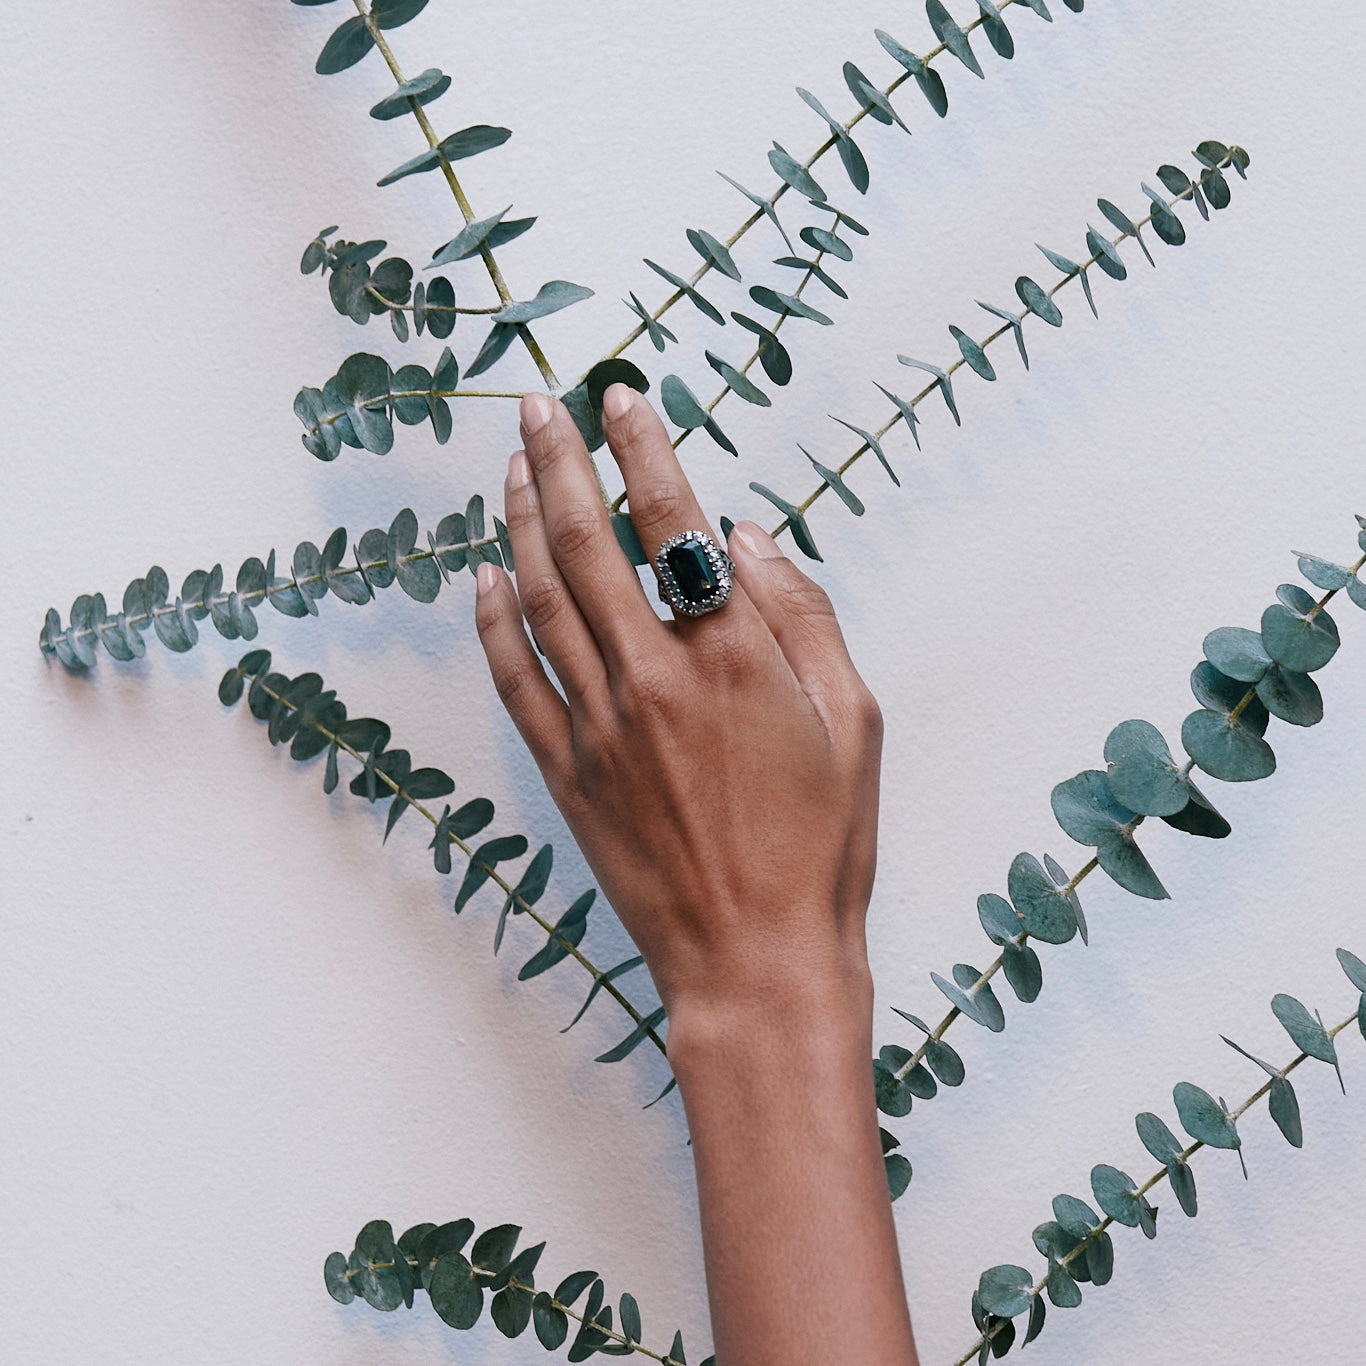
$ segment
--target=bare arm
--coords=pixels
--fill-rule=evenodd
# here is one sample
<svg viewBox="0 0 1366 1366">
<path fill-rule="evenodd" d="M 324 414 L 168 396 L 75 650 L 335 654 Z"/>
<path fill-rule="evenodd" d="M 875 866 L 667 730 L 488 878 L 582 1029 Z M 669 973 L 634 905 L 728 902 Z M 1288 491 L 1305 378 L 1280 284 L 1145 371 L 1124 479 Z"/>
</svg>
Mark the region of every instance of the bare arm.
<svg viewBox="0 0 1366 1366">
<path fill-rule="evenodd" d="M 496 686 L 607 895 L 645 957 L 670 1018 L 669 1050 L 692 1132 L 717 1366 L 913 1366 L 916 1362 L 877 1130 L 871 1075 L 871 991 L 863 928 L 874 875 L 881 717 L 850 660 L 827 597 L 756 525 L 741 524 L 730 539 L 736 581 L 729 602 L 707 615 L 660 622 L 617 545 L 580 436 L 563 405 L 535 395 L 522 403 L 523 451 L 512 456 L 505 493 L 518 585 L 490 564 L 480 567 L 477 620 Z M 649 555 L 672 534 L 708 527 L 658 417 L 643 399 L 618 384 L 604 398 L 604 428 L 626 483 L 632 519 Z M 556 692 L 522 625 L 524 615 L 565 693 Z"/>
</svg>

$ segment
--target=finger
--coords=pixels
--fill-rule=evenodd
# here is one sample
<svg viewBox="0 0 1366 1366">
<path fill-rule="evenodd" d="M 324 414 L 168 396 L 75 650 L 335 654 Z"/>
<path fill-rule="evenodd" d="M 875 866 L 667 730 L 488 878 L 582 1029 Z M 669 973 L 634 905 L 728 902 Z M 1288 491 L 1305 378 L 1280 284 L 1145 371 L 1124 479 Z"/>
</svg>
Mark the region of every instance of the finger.
<svg viewBox="0 0 1366 1366">
<path fill-rule="evenodd" d="M 518 451 L 510 458 L 505 490 L 505 515 L 512 543 L 518 597 L 522 615 L 564 688 L 571 706 L 603 693 L 607 687 L 606 669 L 601 652 L 556 564 L 547 539 L 539 492 L 526 452 Z"/>
<path fill-rule="evenodd" d="M 544 394 L 528 394 L 521 404 L 522 431 L 538 491 L 549 552 L 610 669 L 621 659 L 631 638 L 658 634 L 658 623 L 646 600 L 637 575 L 619 546 L 582 438 L 566 407 Z"/>
<path fill-rule="evenodd" d="M 524 630 L 516 594 L 507 572 L 486 561 L 477 570 L 476 625 L 497 693 L 543 774 L 559 766 L 570 749 L 570 721 L 568 708 L 551 683 Z"/>
<path fill-rule="evenodd" d="M 630 516 L 647 554 L 652 562 L 662 543 L 680 531 L 701 530 L 717 539 L 686 477 L 665 428 L 653 407 L 626 384 L 614 384 L 605 391 L 602 408 L 604 433 L 624 478 Z M 758 618 L 744 591 L 732 591 L 732 598 L 718 612 L 692 618 L 679 614 L 679 627 L 685 631 L 715 630 L 726 617 L 730 628 L 759 625 Z"/>
<path fill-rule="evenodd" d="M 787 558 L 770 535 L 753 522 L 743 521 L 733 528 L 728 545 L 736 566 L 736 576 L 775 639 L 804 692 L 813 700 L 833 706 L 861 700 L 866 690 L 855 669 L 827 593 Z"/>
</svg>

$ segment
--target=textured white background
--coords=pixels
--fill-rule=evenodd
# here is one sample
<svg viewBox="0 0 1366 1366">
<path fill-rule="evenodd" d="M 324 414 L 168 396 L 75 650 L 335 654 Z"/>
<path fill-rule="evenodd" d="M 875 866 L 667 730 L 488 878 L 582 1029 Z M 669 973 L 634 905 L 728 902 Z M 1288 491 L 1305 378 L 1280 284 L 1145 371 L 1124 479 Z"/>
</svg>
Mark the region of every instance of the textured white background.
<svg viewBox="0 0 1366 1366">
<path fill-rule="evenodd" d="M 492 959 L 493 895 L 456 921 L 411 816 L 382 851 L 377 817 L 270 748 L 259 723 L 216 702 L 215 681 L 237 652 L 210 632 L 197 651 L 70 678 L 34 648 L 44 608 L 98 588 L 113 598 L 154 560 L 172 574 L 387 521 L 409 503 L 427 526 L 480 490 L 495 498 L 515 431 L 511 405 L 461 411 L 449 446 L 406 428 L 387 460 L 352 451 L 325 468 L 301 450 L 290 400 L 358 348 L 433 361 L 436 348 L 342 320 L 295 262 L 321 224 L 388 240 L 416 261 L 453 233 L 453 205 L 437 175 L 377 191 L 377 176 L 420 147 L 413 124 L 366 118 L 387 84 L 377 58 L 330 80 L 312 75 L 313 56 L 350 6 L 62 3 L 8 7 L 0 22 L 5 354 L 3 886 L 0 1343 L 12 1362 L 501 1363 L 542 1359 L 534 1341 L 505 1342 L 487 1321 L 457 1339 L 424 1306 L 386 1318 L 326 1298 L 320 1264 L 368 1219 L 514 1221 L 548 1243 L 544 1279 L 590 1264 L 640 1298 L 653 1345 L 682 1325 L 696 1357 L 708 1339 L 692 1180 L 677 1098 L 643 1114 L 663 1075 L 647 1049 L 615 1069 L 589 1061 L 622 1032 L 610 1005 L 561 1038 L 584 984 L 572 966 L 516 984 L 537 936 L 520 921 Z M 1098 278 L 1099 323 L 1069 287 L 1062 331 L 1031 330 L 1032 375 L 1001 346 L 995 387 L 961 376 L 962 432 L 929 404 L 921 455 L 896 438 L 902 490 L 860 465 L 861 523 L 827 498 L 814 515 L 828 585 L 889 721 L 881 872 L 871 919 L 880 1043 L 909 1037 L 886 1006 L 937 1013 L 928 971 L 987 956 L 973 908 L 1022 848 L 1083 861 L 1049 817 L 1050 786 L 1097 762 L 1109 726 L 1142 715 L 1176 738 L 1205 631 L 1254 621 L 1301 548 L 1350 559 L 1361 490 L 1359 358 L 1366 335 L 1356 240 L 1366 207 L 1358 140 L 1366 19 L 1346 0 L 1311 7 L 1094 0 L 1083 15 L 1010 13 L 1020 51 L 1009 67 L 980 46 L 987 82 L 944 62 L 953 108 L 940 124 L 910 88 L 900 100 L 915 137 L 865 123 L 873 189 L 861 204 L 828 161 L 823 178 L 870 226 L 829 329 L 790 327 L 799 377 L 770 412 L 723 406 L 742 461 L 692 440 L 687 462 L 715 513 L 764 515 L 749 478 L 807 490 L 797 439 L 830 462 L 848 448 L 826 411 L 872 426 L 886 409 L 870 382 L 906 383 L 894 353 L 949 356 L 948 322 L 981 329 L 975 298 L 1008 301 L 1018 272 L 1053 278 L 1034 241 L 1077 253 L 1098 193 L 1140 212 L 1138 182 L 1206 136 L 1244 143 L 1254 160 L 1229 209 L 1149 269 L 1131 248 L 1128 284 Z M 967 1297 L 986 1264 L 1037 1261 L 1028 1236 L 1060 1189 L 1085 1195 L 1093 1162 L 1151 1171 L 1131 1124 L 1184 1077 L 1240 1101 L 1260 1080 L 1217 1036 L 1288 1057 L 1267 1001 L 1285 989 L 1341 1019 L 1352 999 L 1332 949 L 1366 945 L 1361 889 L 1366 870 L 1366 629 L 1344 603 L 1342 653 L 1322 675 L 1327 720 L 1309 733 L 1272 723 L 1281 768 L 1270 782 L 1212 790 L 1236 829 L 1219 845 L 1149 826 L 1143 839 L 1174 897 L 1158 905 L 1088 882 L 1093 945 L 1045 951 L 1045 994 L 998 1038 L 958 1025 L 970 1082 L 900 1123 L 918 1172 L 897 1219 L 925 1362 L 951 1361 L 968 1341 Z M 537 327 L 562 376 L 574 376 L 625 332 L 624 292 L 662 297 L 640 255 L 690 270 L 686 225 L 728 234 L 745 208 L 713 168 L 766 188 L 769 139 L 804 154 L 822 131 L 791 89 L 804 83 L 844 115 L 843 58 L 890 80 L 875 25 L 922 51 L 932 41 L 919 6 L 878 3 L 436 3 L 393 40 L 410 73 L 437 63 L 457 75 L 435 123 L 508 122 L 513 142 L 467 167 L 475 207 L 539 213 L 537 230 L 502 254 L 519 295 L 558 275 L 592 285 L 598 297 Z M 1244 1123 L 1250 1184 L 1230 1154 L 1201 1153 L 1197 1222 L 1165 1205 L 1158 1242 L 1118 1229 L 1116 1278 L 1030 1348 L 1038 1363 L 1346 1361 L 1359 1353 L 1366 1071 L 1361 1038 L 1343 1035 L 1346 1100 L 1325 1066 L 1300 1070 L 1307 1148 L 1294 1154 L 1259 1112 Z M 280 668 L 319 668 L 357 713 L 382 714 L 416 755 L 498 802 L 497 828 L 558 841 L 550 905 L 564 906 L 588 878 L 485 680 L 466 579 L 425 608 L 392 591 L 362 611 L 328 600 L 319 622 L 261 618 Z M 695 328 L 682 307 L 684 374 L 705 381 L 701 344 L 741 356 L 739 329 Z M 607 957 L 622 941 L 601 915 L 588 944 Z M 496 375 L 530 383 L 526 357 L 514 351 Z M 466 298 L 488 289 L 468 265 Z"/>
</svg>

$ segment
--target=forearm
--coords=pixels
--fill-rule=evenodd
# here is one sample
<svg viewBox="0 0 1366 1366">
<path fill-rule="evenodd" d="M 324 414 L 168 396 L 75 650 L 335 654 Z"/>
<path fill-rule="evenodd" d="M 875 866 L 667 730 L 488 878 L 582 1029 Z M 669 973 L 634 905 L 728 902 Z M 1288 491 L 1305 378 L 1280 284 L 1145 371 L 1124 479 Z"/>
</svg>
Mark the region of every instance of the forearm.
<svg viewBox="0 0 1366 1366">
<path fill-rule="evenodd" d="M 916 1361 L 878 1133 L 871 1075 L 871 986 L 865 968 L 783 982 L 766 973 L 753 987 L 715 991 L 678 1004 L 671 1019 L 670 1054 L 685 1104 L 697 1173 L 704 1253 L 718 1366 L 823 1366 L 836 1361 L 868 1366 L 914 1366 Z"/>
</svg>

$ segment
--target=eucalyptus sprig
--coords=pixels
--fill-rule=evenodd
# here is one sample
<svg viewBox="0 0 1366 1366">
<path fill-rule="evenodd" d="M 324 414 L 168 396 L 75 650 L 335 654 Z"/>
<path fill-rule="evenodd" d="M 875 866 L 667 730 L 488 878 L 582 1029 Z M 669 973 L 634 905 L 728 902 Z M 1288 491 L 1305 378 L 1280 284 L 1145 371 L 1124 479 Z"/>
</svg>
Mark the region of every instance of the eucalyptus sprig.
<svg viewBox="0 0 1366 1366">
<path fill-rule="evenodd" d="M 542 1242 L 516 1251 L 522 1228 L 511 1224 L 493 1226 L 475 1237 L 467 1256 L 464 1249 L 475 1233 L 475 1223 L 467 1218 L 441 1224 L 419 1223 L 395 1239 L 390 1222 L 374 1220 L 362 1227 L 351 1253 L 333 1252 L 324 1263 L 324 1279 L 329 1295 L 344 1306 L 359 1298 L 381 1312 L 393 1312 L 401 1305 L 412 1309 L 417 1290 L 426 1291 L 435 1312 L 448 1325 L 460 1331 L 472 1329 L 481 1317 L 486 1295 L 493 1324 L 508 1338 L 518 1338 L 533 1324 L 536 1338 L 547 1351 L 555 1351 L 569 1342 L 567 1360 L 578 1363 L 594 1355 L 639 1355 L 667 1366 L 688 1366 L 681 1331 L 676 1331 L 667 1353 L 643 1346 L 641 1313 L 635 1296 L 622 1293 L 615 1321 L 602 1278 L 593 1270 L 574 1271 L 562 1279 L 553 1292 L 536 1289 L 535 1273 L 546 1244 Z M 699 1366 L 715 1366 L 710 1355 Z M 571 1324 L 578 1325 L 569 1341 Z"/>
<path fill-rule="evenodd" d="M 1323 714 L 1321 694 L 1311 675 L 1331 661 L 1341 637 L 1325 606 L 1340 591 L 1365 609 L 1366 519 L 1358 516 L 1360 557 L 1349 567 L 1302 553 L 1297 560 L 1308 578 L 1333 583 L 1316 602 L 1298 585 L 1282 585 L 1261 618 L 1261 630 L 1221 627 L 1204 637 L 1204 658 L 1192 672 L 1191 687 L 1200 707 L 1185 718 L 1181 735 L 1188 757 L 1179 765 L 1157 727 L 1139 719 L 1125 721 L 1111 731 L 1103 747 L 1107 768 L 1084 771 L 1054 787 L 1050 804 L 1062 831 L 1096 853 L 1071 877 L 1052 857 L 1021 853 L 1011 862 L 1006 897 L 988 892 L 977 898 L 981 927 L 1000 953 L 984 971 L 966 963 L 954 964 L 950 980 L 932 972 L 931 979 L 951 1004 L 948 1013 L 933 1028 L 916 1015 L 893 1008 L 925 1037 L 913 1050 L 896 1043 L 883 1046 L 873 1066 L 878 1109 L 897 1118 L 910 1113 L 915 1099 L 933 1099 L 941 1085 L 955 1087 L 965 1079 L 964 1061 L 942 1037 L 960 1015 L 994 1033 L 1005 1029 L 1005 1011 L 990 983 L 1001 972 L 1021 1003 L 1032 1003 L 1042 990 L 1042 965 L 1030 940 L 1056 945 L 1089 935 L 1077 888 L 1098 867 L 1126 891 L 1153 900 L 1169 896 L 1135 838 L 1135 830 L 1153 816 L 1186 833 L 1211 838 L 1227 837 L 1231 827 L 1190 778 L 1194 768 L 1228 783 L 1257 780 L 1274 772 L 1275 756 L 1264 736 L 1271 715 L 1301 728 L 1319 723 Z"/>
<path fill-rule="evenodd" d="M 445 275 L 414 284 L 414 267 L 405 258 L 391 255 L 372 267 L 370 262 L 384 251 L 388 243 L 377 238 L 356 243 L 342 238 L 329 243 L 328 238 L 337 231 L 336 225 L 321 229 L 307 245 L 299 266 L 302 274 L 320 273 L 327 281 L 331 301 L 337 312 L 364 326 L 372 317 L 387 313 L 395 336 L 402 342 L 408 341 L 414 330 L 419 337 L 426 331 L 440 340 L 452 335 L 458 315 L 485 315 L 499 313 L 501 306 L 457 307 L 453 285 Z M 535 219 L 520 220 L 528 228 Z M 445 259 L 466 259 L 462 255 Z"/>
<path fill-rule="evenodd" d="M 485 797 L 474 797 L 453 811 L 447 803 L 439 816 L 424 802 L 454 793 L 455 781 L 440 767 L 414 768 L 408 750 L 390 749 L 391 727 L 375 718 L 354 718 L 316 672 L 291 677 L 271 670 L 271 652 L 259 649 L 248 653 L 220 680 L 219 699 L 228 707 L 246 697 L 251 714 L 267 724 L 271 745 L 289 744 L 290 758 L 304 763 L 326 753 L 323 790 L 330 794 L 340 783 L 339 757 L 344 754 L 361 765 L 347 789 L 372 804 L 388 802 L 384 841 L 407 809 L 415 810 L 434 827 L 431 849 L 436 870 L 444 876 L 452 872 L 454 848 L 467 860 L 452 909 L 458 914 L 487 883 L 499 888 L 504 898 L 495 931 L 494 952 L 499 952 L 510 917 L 524 915 L 542 930 L 547 940 L 521 967 L 519 981 L 534 978 L 570 957 L 593 978 L 589 995 L 564 1032 L 578 1022 L 600 992 L 606 992 L 630 1017 L 633 1027 L 622 1041 L 595 1059 L 606 1064 L 621 1061 L 647 1040 L 665 1055 L 666 1045 L 657 1031 L 665 1018 L 662 1006 L 643 1014 L 615 983 L 644 963 L 638 954 L 603 970 L 580 949 L 597 889 L 584 891 L 553 924 L 536 907 L 547 889 L 553 864 L 553 845 L 544 843 L 513 882 L 499 868 L 525 855 L 530 844 L 524 834 L 495 836 L 476 845 L 470 842 L 491 824 L 495 805 Z M 657 1100 L 674 1088 L 672 1077 Z"/>
<path fill-rule="evenodd" d="M 320 549 L 310 541 L 299 542 L 291 559 L 291 574 L 278 575 L 275 550 L 264 560 L 251 556 L 240 565 L 232 588 L 227 587 L 222 565 L 190 571 L 172 603 L 167 573 L 157 565 L 124 589 L 121 611 L 110 613 L 103 594 L 82 595 L 74 601 L 65 627 L 56 608 L 49 609 L 39 638 L 40 648 L 72 671 L 82 672 L 95 665 L 99 644 L 116 660 L 131 661 L 145 655 L 144 634 L 149 626 L 168 649 L 183 654 L 199 641 L 199 622 L 208 619 L 223 638 L 253 640 L 260 630 L 254 609 L 266 602 L 287 617 L 315 616 L 328 593 L 348 604 L 363 605 L 396 581 L 406 595 L 424 604 L 433 601 L 452 574 L 466 568 L 473 574 L 484 559 L 511 568 L 514 559 L 506 525 L 495 515 L 493 536 L 486 535 L 484 499 L 474 494 L 463 512 L 449 514 L 427 536 L 428 549 L 418 548 L 419 522 L 410 508 L 399 511 L 388 529 L 367 529 L 352 549 L 345 527 L 336 527 Z M 355 564 L 343 563 L 350 550 Z"/>
<path fill-rule="evenodd" d="M 1063 315 L 1054 297 L 1074 280 L 1079 280 L 1092 314 L 1098 316 L 1089 272 L 1093 266 L 1117 282 L 1127 278 L 1128 269 L 1117 248 L 1132 238 L 1151 266 L 1156 264 L 1141 233 L 1148 225 L 1165 244 L 1178 247 L 1186 241 L 1186 230 L 1173 207 L 1188 199 L 1207 220 L 1210 205 L 1220 210 L 1229 204 L 1232 193 L 1224 171 L 1230 167 L 1243 179 L 1251 159 L 1243 148 L 1209 140 L 1200 143 L 1193 154 L 1201 169 L 1194 180 L 1174 165 L 1164 164 L 1156 174 L 1171 195 L 1170 199 L 1145 183 L 1141 186 L 1151 205 L 1148 215 L 1136 221 L 1108 199 L 1097 199 L 1098 210 L 1120 234 L 1109 239 L 1088 223 L 1085 242 L 1088 255 L 1079 262 L 1041 245 L 1038 249 L 1061 274 L 1048 290 L 1026 274 L 1017 278 L 1015 287 L 1021 311 L 979 301 L 979 306 L 1002 322 L 979 341 L 954 324 L 948 327 L 959 354 L 941 366 L 900 354 L 899 363 L 934 376 L 930 383 L 908 400 L 877 384 L 893 405 L 892 415 L 872 431 L 833 415 L 831 419 L 860 438 L 861 444 L 836 467 L 824 465 L 802 447 L 798 447 L 821 478 L 816 488 L 797 504 L 756 481 L 749 486 L 784 514 L 771 534 L 789 531 L 799 549 L 811 559 L 822 559 L 805 514 L 825 492 L 832 490 L 849 511 L 860 517 L 866 509 L 862 500 L 843 477 L 867 452 L 872 452 L 893 484 L 901 483 L 881 443 L 897 424 L 905 422 L 919 450 L 921 444 L 918 407 L 937 391 L 957 426 L 961 419 L 952 377 L 965 366 L 986 382 L 994 382 L 998 375 L 986 351 L 1003 337 L 1012 336 L 1026 370 L 1030 364 L 1024 336 L 1024 320 L 1032 315 L 1052 327 L 1062 327 Z"/>
<path fill-rule="evenodd" d="M 970 1308 L 979 1339 L 955 1362 L 955 1366 L 1004 1356 L 1017 1339 L 1015 1319 L 1028 1315 L 1023 1344 L 1033 1341 L 1045 1326 L 1048 1302 L 1061 1310 L 1082 1304 L 1081 1283 L 1107 1285 L 1113 1273 L 1114 1251 L 1109 1229 L 1117 1224 L 1140 1229 L 1148 1239 L 1156 1238 L 1158 1210 L 1146 1197 L 1165 1180 L 1183 1212 L 1192 1219 L 1198 1212 L 1196 1188 L 1188 1160 L 1205 1147 L 1237 1151 L 1246 1176 L 1237 1121 L 1265 1096 L 1271 1118 L 1287 1142 L 1298 1149 L 1304 1144 L 1300 1106 L 1288 1075 L 1311 1058 L 1333 1066 L 1342 1084 L 1335 1037 L 1355 1022 L 1366 1038 L 1366 962 L 1341 947 L 1337 959 L 1361 998 L 1354 1012 L 1331 1029 L 1295 997 L 1278 993 L 1270 1003 L 1275 1016 L 1300 1052 L 1281 1068 L 1265 1062 L 1226 1037 L 1224 1041 L 1267 1074 L 1268 1080 L 1236 1109 L 1191 1082 L 1179 1082 L 1172 1093 L 1180 1124 L 1193 1142 L 1184 1146 L 1162 1118 L 1148 1111 L 1135 1116 L 1137 1134 L 1144 1147 L 1162 1166 L 1140 1186 L 1124 1171 L 1105 1163 L 1093 1167 L 1090 1182 L 1097 1209 L 1085 1200 L 1063 1193 L 1052 1199 L 1053 1218 L 1034 1229 L 1033 1242 L 1048 1266 L 1037 1281 L 1026 1267 L 999 1264 L 982 1273 Z"/>
<path fill-rule="evenodd" d="M 517 301 L 494 254 L 494 248 L 521 234 L 502 222 L 503 215 L 479 220 L 454 169 L 454 163 L 499 147 L 511 137 L 510 129 L 479 124 L 439 138 L 425 109 L 450 88 L 450 78 L 435 67 L 409 80 L 403 73 L 385 35 L 387 31 L 407 23 L 425 9 L 427 0 L 376 0 L 369 6 L 362 0 L 353 0 L 356 15 L 342 23 L 329 37 L 314 67 L 321 74 L 331 74 L 350 68 L 377 49 L 395 82 L 395 89 L 370 109 L 372 117 L 386 121 L 407 112 L 415 119 L 427 143 L 427 148 L 380 178 L 381 187 L 416 174 L 440 170 L 464 218 L 467 255 L 479 254 L 500 301 L 493 328 L 466 375 L 477 375 L 504 353 L 514 339 L 520 339 L 552 392 L 560 388 L 557 376 L 528 323 L 554 309 L 525 313 L 534 301 Z M 587 297 L 592 291 L 573 286 L 579 293 L 559 306 Z M 333 0 L 292 0 L 299 5 L 327 4 Z M 523 221 L 522 232 L 529 228 L 534 220 Z"/>
<path fill-rule="evenodd" d="M 1000 4 L 978 2 L 979 16 L 960 26 L 938 0 L 926 0 L 926 15 L 939 43 L 919 56 L 883 30 L 874 32 L 880 44 L 903 70 L 885 87 L 878 87 L 853 61 L 844 62 L 843 77 L 859 108 L 847 121 L 837 121 L 811 92 L 799 87 L 796 93 L 828 129 L 828 135 L 806 159 L 800 162 L 776 141 L 767 158 L 780 183 L 767 197 L 757 194 L 723 172 L 718 173 L 754 206 L 753 212 L 723 241 L 705 230 L 689 229 L 687 240 L 702 262 L 688 278 L 681 278 L 647 260 L 646 264 L 675 288 L 654 311 L 647 311 L 633 293 L 628 306 L 640 321 L 604 359 L 619 356 L 639 338 L 648 335 L 656 349 L 663 352 L 666 342 L 677 339 L 660 324 L 664 315 L 686 297 L 715 322 L 725 324 L 719 310 L 697 290 L 701 281 L 714 270 L 739 282 L 741 275 L 733 260 L 733 249 L 761 220 L 771 222 L 791 254 L 793 241 L 777 215 L 777 204 L 791 190 L 817 208 L 834 210 L 812 171 L 831 150 L 836 152 L 854 189 L 863 194 L 869 186 L 868 161 L 851 133 L 866 116 L 886 126 L 895 124 L 909 134 L 910 130 L 891 102 L 891 96 L 912 77 L 938 117 L 948 114 L 948 94 L 934 61 L 948 53 L 981 78 L 985 75 L 971 47 L 970 34 L 982 27 L 997 54 L 1008 61 L 1014 54 L 1014 43 L 1002 14 L 1014 4 L 1023 4 L 1047 21 L 1053 21 L 1045 0 L 1001 0 Z M 1080 13 L 1085 0 L 1063 0 L 1067 8 Z M 819 243 L 803 238 L 814 249 Z"/>
</svg>

